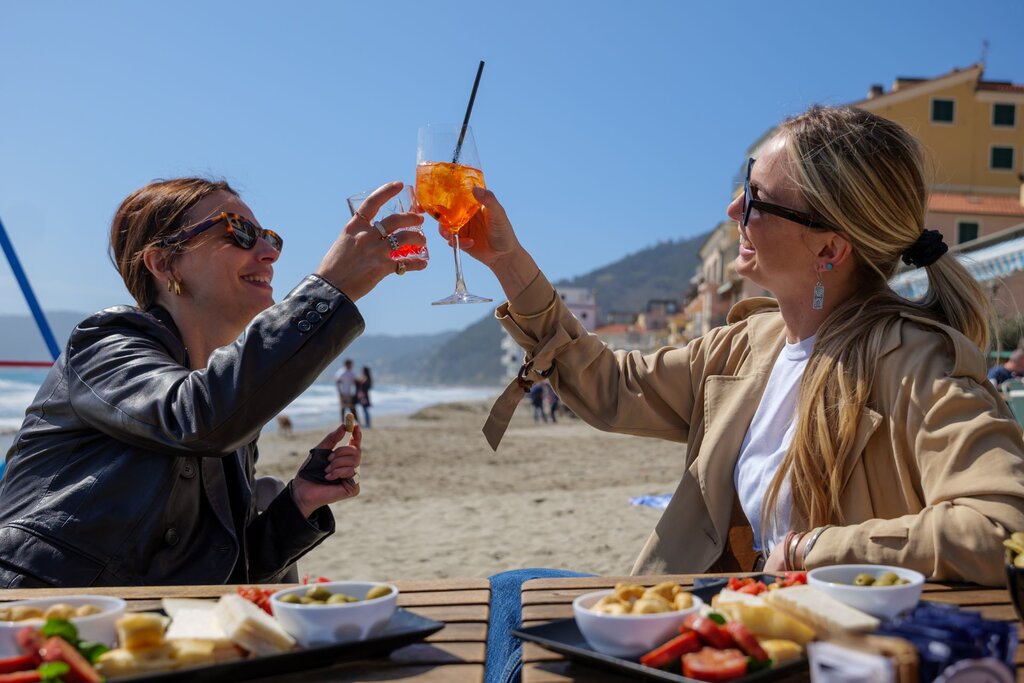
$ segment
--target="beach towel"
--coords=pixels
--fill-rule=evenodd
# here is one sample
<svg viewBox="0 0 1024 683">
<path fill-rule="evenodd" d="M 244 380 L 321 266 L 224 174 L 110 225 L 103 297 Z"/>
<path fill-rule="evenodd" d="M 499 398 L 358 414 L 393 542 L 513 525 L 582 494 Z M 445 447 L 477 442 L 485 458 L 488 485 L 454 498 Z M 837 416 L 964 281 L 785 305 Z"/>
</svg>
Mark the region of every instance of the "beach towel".
<svg viewBox="0 0 1024 683">
<path fill-rule="evenodd" d="M 644 506 L 662 510 L 666 508 L 673 494 L 655 494 L 653 495 L 646 495 L 634 497 L 630 497 L 630 504 L 636 506 Z"/>
</svg>

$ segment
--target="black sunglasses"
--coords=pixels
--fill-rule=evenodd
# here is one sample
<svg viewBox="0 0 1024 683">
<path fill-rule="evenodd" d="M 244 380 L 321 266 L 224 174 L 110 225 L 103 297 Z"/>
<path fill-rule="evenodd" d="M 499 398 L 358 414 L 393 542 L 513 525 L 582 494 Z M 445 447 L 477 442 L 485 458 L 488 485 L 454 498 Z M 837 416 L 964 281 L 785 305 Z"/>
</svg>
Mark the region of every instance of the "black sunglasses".
<svg viewBox="0 0 1024 683">
<path fill-rule="evenodd" d="M 749 157 L 747 166 L 744 184 L 744 205 L 741 225 L 746 229 L 751 211 L 754 207 L 765 213 L 769 213 L 811 228 L 820 230 L 837 231 L 830 225 L 820 221 L 808 214 L 776 204 L 763 201 L 752 197 L 750 187 L 751 170 L 755 160 Z"/>
<path fill-rule="evenodd" d="M 163 239 L 160 244 L 167 246 L 179 245 L 222 222 L 226 223 L 226 230 L 238 246 L 244 249 L 252 249 L 260 238 L 265 239 L 271 247 L 280 252 L 283 247 L 283 239 L 274 231 L 261 228 L 239 214 L 223 212 L 218 215 Z"/>
</svg>

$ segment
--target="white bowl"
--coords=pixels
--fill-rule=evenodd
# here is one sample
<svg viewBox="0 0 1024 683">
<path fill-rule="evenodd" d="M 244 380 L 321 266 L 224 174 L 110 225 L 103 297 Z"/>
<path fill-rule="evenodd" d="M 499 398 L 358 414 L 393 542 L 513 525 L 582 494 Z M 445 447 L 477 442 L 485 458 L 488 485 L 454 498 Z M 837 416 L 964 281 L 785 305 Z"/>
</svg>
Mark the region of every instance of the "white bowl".
<svg viewBox="0 0 1024 683">
<path fill-rule="evenodd" d="M 890 618 L 898 614 L 912 609 L 919 602 L 925 580 L 925 576 L 916 571 L 894 566 L 863 564 L 850 564 L 819 567 L 808 572 L 807 577 L 809 585 L 856 609 L 882 619 Z M 859 586 L 853 585 L 854 578 L 859 574 L 864 573 L 877 577 L 885 572 L 892 572 L 901 578 L 908 580 L 908 584 L 889 586 Z"/>
<path fill-rule="evenodd" d="M 284 629 L 305 648 L 324 646 L 344 642 L 363 640 L 383 627 L 390 620 L 396 608 L 398 590 L 394 585 L 362 581 L 337 581 L 299 586 L 281 590 L 271 595 L 271 605 L 273 613 Z M 333 593 L 344 593 L 359 599 L 359 602 L 332 604 L 298 604 L 282 602 L 280 598 L 286 595 L 304 596 L 312 587 L 322 587 Z M 385 584 L 390 590 L 389 594 L 370 600 L 363 599 L 370 589 Z"/>
<path fill-rule="evenodd" d="M 52 605 L 62 603 L 77 607 L 88 604 L 101 608 L 99 613 L 82 617 L 74 617 L 69 620 L 77 629 L 80 640 L 100 642 L 112 647 L 116 644 L 115 622 L 125 613 L 126 602 L 120 598 L 88 594 L 61 597 L 30 599 L 4 603 L 3 607 L 28 606 L 37 607 L 44 611 Z M 45 622 L 41 619 L 31 619 L 19 621 L 0 621 L 0 658 L 23 654 L 16 640 L 16 634 L 26 626 L 41 627 Z"/>
<path fill-rule="evenodd" d="M 693 595 L 693 606 L 687 609 L 669 612 L 649 614 L 612 615 L 594 612 L 590 608 L 602 598 L 613 593 L 613 590 L 603 590 L 580 595 L 573 602 L 576 624 L 587 642 L 596 651 L 613 656 L 625 658 L 636 658 L 677 635 L 686 616 L 700 609 L 704 602 L 698 597 Z"/>
</svg>

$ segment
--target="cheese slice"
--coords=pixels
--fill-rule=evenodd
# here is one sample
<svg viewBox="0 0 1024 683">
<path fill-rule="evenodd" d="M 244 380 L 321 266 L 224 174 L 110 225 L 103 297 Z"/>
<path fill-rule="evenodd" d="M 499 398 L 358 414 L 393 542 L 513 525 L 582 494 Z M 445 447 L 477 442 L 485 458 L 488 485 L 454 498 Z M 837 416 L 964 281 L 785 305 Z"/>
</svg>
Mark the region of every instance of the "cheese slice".
<svg viewBox="0 0 1024 683">
<path fill-rule="evenodd" d="M 252 653 L 259 655 L 275 654 L 291 650 L 296 644 L 294 640 L 273 617 L 249 601 L 236 594 L 226 594 L 221 597 L 215 609 L 215 614 L 225 634 L 238 645 Z"/>
<path fill-rule="evenodd" d="M 210 641 L 216 648 L 230 646 L 235 643 L 226 634 L 213 608 L 217 603 L 210 603 L 210 608 L 195 609 L 190 607 L 178 608 L 164 636 L 167 641 L 186 640 L 195 640 Z"/>
<path fill-rule="evenodd" d="M 146 612 L 127 613 L 115 622 L 115 626 L 119 642 L 122 648 L 130 650 L 137 650 L 161 646 L 164 642 L 164 632 L 169 621 L 167 617 L 159 614 Z"/>
<path fill-rule="evenodd" d="M 208 610 L 213 610 L 217 604 L 215 600 L 211 600 L 188 598 L 168 598 L 166 597 L 161 599 L 161 605 L 165 613 L 173 619 L 179 611 L 184 609 L 197 610 L 203 609 Z"/>
<path fill-rule="evenodd" d="M 877 618 L 859 611 L 808 585 L 801 585 L 765 593 L 765 600 L 769 605 L 776 607 L 807 623 L 821 636 L 844 631 L 866 632 L 875 631 L 881 624 Z"/>
</svg>

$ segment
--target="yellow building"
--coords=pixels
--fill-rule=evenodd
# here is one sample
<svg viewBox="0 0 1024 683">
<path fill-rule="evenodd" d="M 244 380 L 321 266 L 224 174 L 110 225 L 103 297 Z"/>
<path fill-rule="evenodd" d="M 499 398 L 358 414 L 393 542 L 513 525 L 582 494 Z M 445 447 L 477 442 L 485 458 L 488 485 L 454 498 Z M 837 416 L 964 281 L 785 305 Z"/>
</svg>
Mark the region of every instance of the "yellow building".
<svg viewBox="0 0 1024 683">
<path fill-rule="evenodd" d="M 879 85 L 871 85 L 866 99 L 851 104 L 901 123 L 923 143 L 929 172 L 930 196 L 924 226 L 939 230 L 953 250 L 968 252 L 1021 234 L 1024 211 L 1024 85 L 983 79 L 983 65 L 975 65 L 930 79 L 898 77 L 888 93 Z M 720 223 L 700 249 L 701 264 L 696 272 L 700 282 L 700 318 L 692 327 L 704 333 L 723 322 L 729 307 L 739 299 L 770 294 L 739 278 L 732 269 L 732 261 L 738 252 L 738 231 L 734 222 Z M 1019 271 L 998 281 L 1002 291 L 993 298 L 1000 313 L 1011 314 L 1024 307 L 1024 272 Z M 775 132 L 773 127 L 750 145 L 748 156 L 756 157 Z"/>
<path fill-rule="evenodd" d="M 1024 208 L 1021 204 L 1021 176 L 1024 166 L 1024 85 L 983 79 L 983 66 L 979 64 L 931 79 L 897 78 L 889 92 L 878 85 L 871 86 L 867 99 L 851 104 L 900 123 L 920 140 L 925 150 L 932 194 L 926 219 L 927 227 L 940 230 L 948 244 L 955 245 L 1000 232 L 1024 220 Z"/>
</svg>

